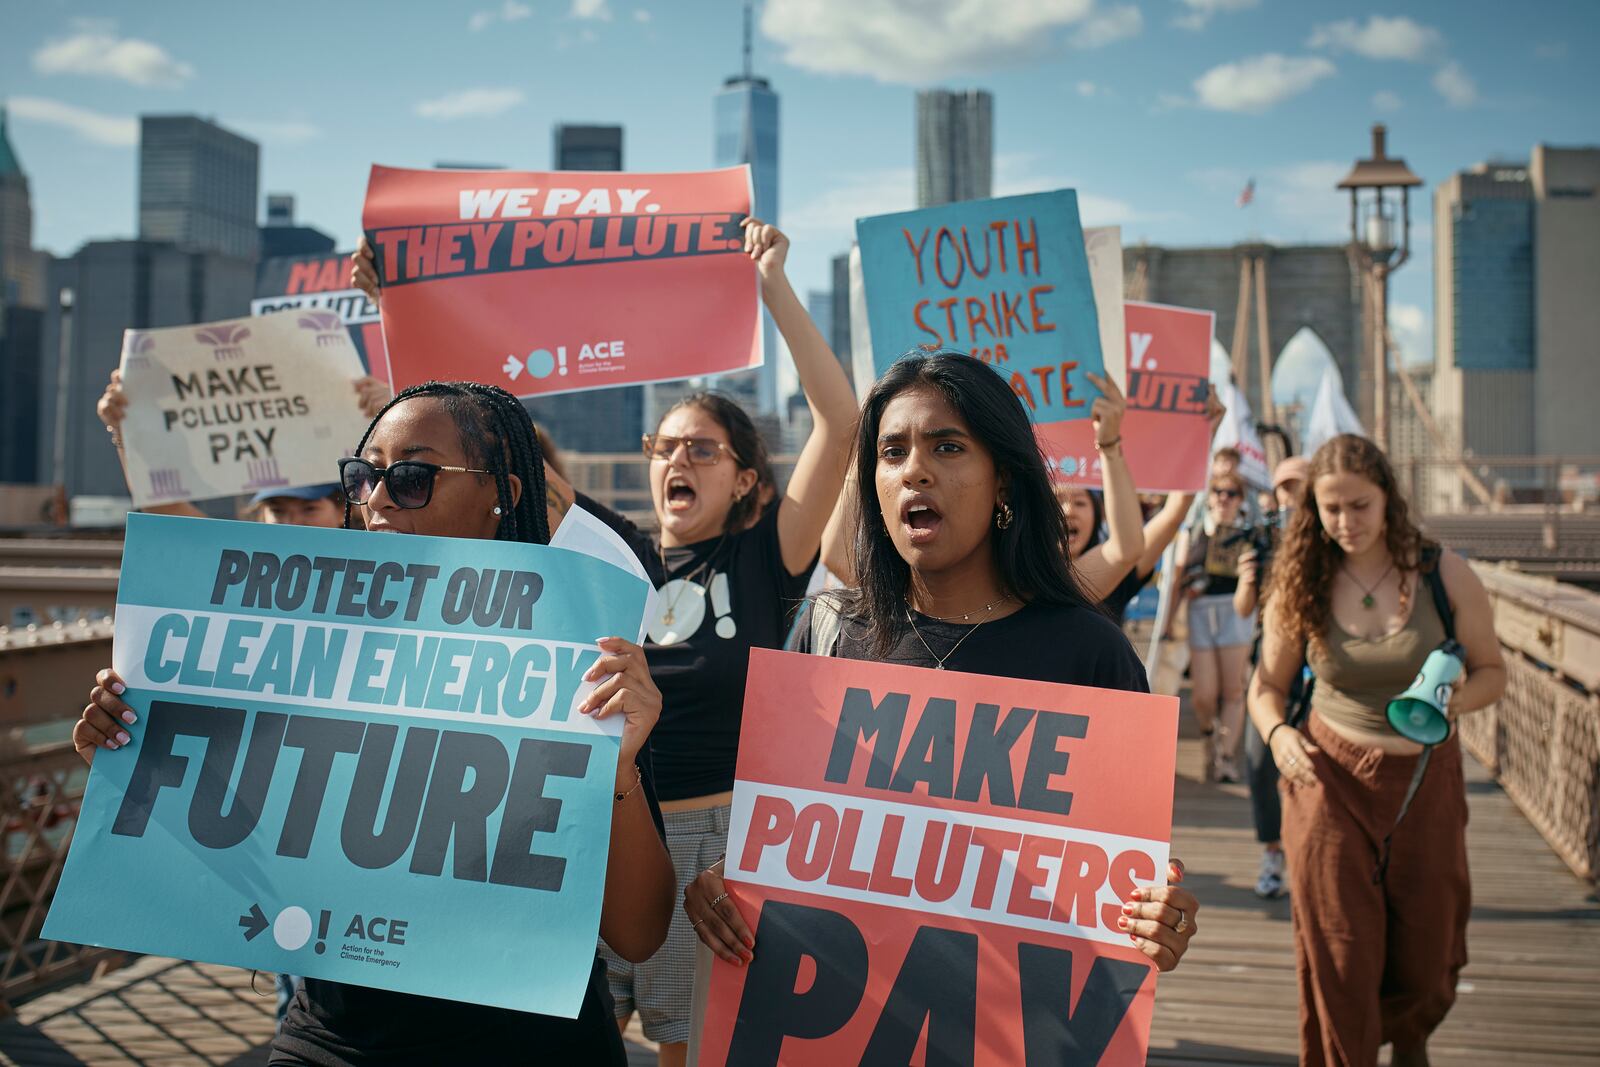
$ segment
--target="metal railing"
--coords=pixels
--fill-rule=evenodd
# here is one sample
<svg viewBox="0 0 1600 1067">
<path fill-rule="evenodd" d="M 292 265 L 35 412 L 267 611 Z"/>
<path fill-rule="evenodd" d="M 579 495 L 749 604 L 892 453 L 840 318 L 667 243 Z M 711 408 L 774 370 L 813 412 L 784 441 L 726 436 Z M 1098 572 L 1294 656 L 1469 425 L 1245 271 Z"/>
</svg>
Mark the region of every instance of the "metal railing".
<svg viewBox="0 0 1600 1067">
<path fill-rule="evenodd" d="M 4 841 L 0 865 L 0 1012 L 9 1013 L 16 1000 L 58 982 L 87 975 L 95 966 L 119 955 L 108 950 L 44 940 L 39 937 L 76 824 L 88 770 L 69 742 L 36 748 L 24 753 L 0 757 L 0 841 Z"/>
<path fill-rule="evenodd" d="M 1505 696 L 1493 706 L 1465 717 L 1461 725 L 1462 742 L 1488 768 L 1554 850 L 1581 878 L 1600 882 L 1600 596 L 1568 584 L 1530 577 L 1505 567 L 1474 564 L 1494 603 L 1496 627 L 1509 674 Z"/>
</svg>

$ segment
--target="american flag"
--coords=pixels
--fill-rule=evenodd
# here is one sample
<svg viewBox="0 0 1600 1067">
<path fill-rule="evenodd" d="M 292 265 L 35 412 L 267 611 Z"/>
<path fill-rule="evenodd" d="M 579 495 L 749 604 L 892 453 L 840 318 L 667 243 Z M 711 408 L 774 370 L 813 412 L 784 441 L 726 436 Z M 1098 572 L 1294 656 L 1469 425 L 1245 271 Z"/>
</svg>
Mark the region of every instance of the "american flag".
<svg viewBox="0 0 1600 1067">
<path fill-rule="evenodd" d="M 1241 208 L 1248 206 L 1253 201 L 1255 189 L 1254 179 L 1250 177 L 1237 199 L 1237 206 Z"/>
</svg>

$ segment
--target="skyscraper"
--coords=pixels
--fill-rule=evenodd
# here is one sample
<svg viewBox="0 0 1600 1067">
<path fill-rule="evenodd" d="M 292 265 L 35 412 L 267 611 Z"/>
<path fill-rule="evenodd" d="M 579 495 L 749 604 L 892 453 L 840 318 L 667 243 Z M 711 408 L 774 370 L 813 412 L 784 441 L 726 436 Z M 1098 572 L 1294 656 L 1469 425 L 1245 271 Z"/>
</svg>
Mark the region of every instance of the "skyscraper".
<svg viewBox="0 0 1600 1067">
<path fill-rule="evenodd" d="M 637 453 L 644 428 L 646 386 L 622 386 L 579 393 L 525 400 L 530 415 L 544 427 L 561 449 L 586 453 Z M 552 161 L 554 170 L 620 171 L 623 161 L 623 127 L 611 125 L 575 125 L 559 124 L 554 127 Z"/>
<path fill-rule="evenodd" d="M 33 216 L 29 180 L 9 139 L 5 110 L 0 106 L 0 308 L 13 305 L 38 309 L 42 304 L 42 270 L 40 258 L 31 245 Z"/>
<path fill-rule="evenodd" d="M 259 230 L 261 260 L 290 256 L 299 256 L 332 253 L 336 244 L 333 237 L 313 227 L 298 225 L 295 220 L 295 197 L 291 194 L 269 193 L 266 199 L 266 223 Z"/>
<path fill-rule="evenodd" d="M 1482 455 L 1549 455 L 1593 453 L 1595 437 L 1592 398 L 1600 392 L 1600 363 L 1594 359 L 1593 338 L 1600 335 L 1600 148 L 1556 148 L 1536 144 L 1528 161 L 1482 163 L 1441 182 L 1434 195 L 1435 359 L 1433 409 L 1448 451 Z"/>
<path fill-rule="evenodd" d="M 623 127 L 611 125 L 580 125 L 558 124 L 554 127 L 552 157 L 554 169 L 566 171 L 620 171 L 624 169 L 623 143 Z"/>
<path fill-rule="evenodd" d="M 848 375 L 852 370 L 852 335 L 850 277 L 850 252 L 845 252 L 831 259 L 831 288 L 830 317 L 827 322 L 818 321 L 818 326 L 824 333 Z"/>
<path fill-rule="evenodd" d="M 779 100 L 767 79 L 752 72 L 751 11 L 747 1 L 744 14 L 743 72 L 727 78 L 714 99 L 714 164 L 720 167 L 750 164 L 753 184 L 753 215 L 772 225 L 779 223 Z M 753 413 L 783 419 L 778 392 L 778 349 L 775 328 L 770 316 L 763 314 L 764 365 L 757 370 L 721 377 L 715 384 L 739 397 Z"/>
<path fill-rule="evenodd" d="M 260 153 L 256 143 L 197 116 L 142 116 L 139 158 L 139 235 L 142 240 L 171 242 L 186 250 L 253 258 L 258 255 L 257 204 Z"/>
<path fill-rule="evenodd" d="M 916 102 L 917 150 L 917 205 L 925 207 L 966 200 L 989 198 L 992 194 L 992 95 L 984 90 L 947 91 L 943 90 L 918 91 Z"/>
</svg>

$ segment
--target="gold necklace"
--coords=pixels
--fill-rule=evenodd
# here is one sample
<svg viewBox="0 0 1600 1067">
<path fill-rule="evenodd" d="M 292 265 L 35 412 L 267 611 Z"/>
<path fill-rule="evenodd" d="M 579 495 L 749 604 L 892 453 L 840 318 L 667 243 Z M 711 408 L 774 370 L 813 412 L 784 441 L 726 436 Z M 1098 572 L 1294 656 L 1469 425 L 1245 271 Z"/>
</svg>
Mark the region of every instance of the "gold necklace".
<svg viewBox="0 0 1600 1067">
<path fill-rule="evenodd" d="M 935 660 L 937 670 L 945 670 L 944 665 L 955 653 L 962 643 L 989 619 L 989 614 L 997 606 L 1010 598 L 1009 594 L 986 606 L 984 617 L 959 638 L 943 658 L 934 653 L 917 627 L 910 606 L 906 607 L 907 620 L 918 639 L 930 657 Z M 964 618 L 977 612 L 970 612 L 960 617 Z M 935 616 L 928 616 L 939 621 L 944 621 Z"/>
<path fill-rule="evenodd" d="M 980 611 L 987 615 L 995 608 L 1011 599 L 1011 594 L 1007 593 L 1000 598 L 986 605 L 982 608 L 949 617 L 934 616 L 926 612 L 922 613 L 940 622 L 951 623 L 959 621 L 963 622 Z"/>
<path fill-rule="evenodd" d="M 725 532 L 702 563 L 682 579 L 683 583 L 668 604 L 661 618 L 662 624 L 669 627 L 673 625 L 676 617 L 675 610 L 683 595 L 688 591 L 694 579 L 707 570 L 716 559 L 726 537 Z M 664 585 L 673 580 L 669 576 L 669 572 L 665 558 L 664 545 L 657 543 L 658 555 L 661 562 L 664 581 Z"/>
</svg>

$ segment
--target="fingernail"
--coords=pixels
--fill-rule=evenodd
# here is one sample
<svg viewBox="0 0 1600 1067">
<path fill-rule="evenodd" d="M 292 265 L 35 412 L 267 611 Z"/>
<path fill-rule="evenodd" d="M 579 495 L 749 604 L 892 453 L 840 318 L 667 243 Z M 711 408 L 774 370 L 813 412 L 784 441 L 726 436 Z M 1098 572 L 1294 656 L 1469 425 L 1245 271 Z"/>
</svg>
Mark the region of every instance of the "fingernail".
<svg viewBox="0 0 1600 1067">
<path fill-rule="evenodd" d="M 106 747 L 109 749 L 116 749 L 118 745 L 115 740 L 111 739 L 107 739 L 105 742 Z"/>
<path fill-rule="evenodd" d="M 1122 906 L 1122 912 L 1126 915 L 1132 915 L 1134 908 L 1134 904 L 1131 902 L 1125 902 Z"/>
<path fill-rule="evenodd" d="M 1128 918 L 1122 917 L 1117 920 L 1117 925 L 1119 929 L 1126 930 L 1128 929 Z"/>
<path fill-rule="evenodd" d="M 1140 938 L 1136 935 L 1130 935 L 1130 941 L 1135 944 L 1139 944 Z"/>
<path fill-rule="evenodd" d="M 119 731 L 116 737 L 119 744 L 126 744 L 130 742 L 131 736 L 124 731 Z"/>
<path fill-rule="evenodd" d="M 122 713 L 121 717 L 124 722 L 131 725 L 137 721 L 135 714 L 131 711 L 126 711 Z"/>
<path fill-rule="evenodd" d="M 110 688 L 115 693 L 119 695 L 125 692 L 125 685 L 120 682 L 113 682 Z"/>
</svg>

